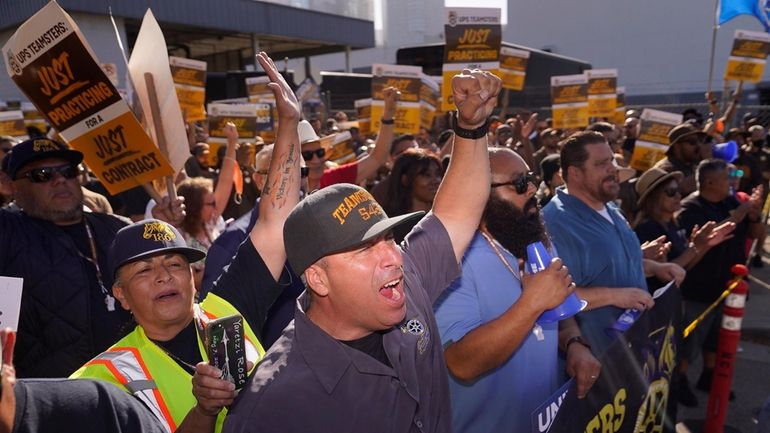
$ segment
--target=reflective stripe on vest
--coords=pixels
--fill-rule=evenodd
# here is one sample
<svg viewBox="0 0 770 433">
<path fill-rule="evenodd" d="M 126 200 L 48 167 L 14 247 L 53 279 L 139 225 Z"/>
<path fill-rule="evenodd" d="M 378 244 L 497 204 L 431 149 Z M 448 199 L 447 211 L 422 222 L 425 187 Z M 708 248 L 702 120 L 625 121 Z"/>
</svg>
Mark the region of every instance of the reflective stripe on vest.
<svg viewBox="0 0 770 433">
<path fill-rule="evenodd" d="M 117 380 L 146 405 L 169 433 L 174 432 L 177 427 L 163 399 L 138 350 L 131 347 L 113 347 L 102 353 L 86 364 L 102 364 L 112 373 Z"/>
</svg>

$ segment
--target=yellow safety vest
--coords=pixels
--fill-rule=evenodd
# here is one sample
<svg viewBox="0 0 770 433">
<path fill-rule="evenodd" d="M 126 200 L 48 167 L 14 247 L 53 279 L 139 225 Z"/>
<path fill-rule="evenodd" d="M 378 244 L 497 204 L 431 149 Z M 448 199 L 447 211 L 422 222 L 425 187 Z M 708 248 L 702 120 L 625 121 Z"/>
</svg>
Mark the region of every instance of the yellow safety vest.
<svg viewBox="0 0 770 433">
<path fill-rule="evenodd" d="M 174 432 L 197 402 L 192 393 L 192 375 L 182 367 L 157 345 L 147 338 L 141 326 L 136 326 L 133 331 L 110 348 L 87 363 L 69 377 L 74 378 L 98 379 L 112 383 L 141 400 L 154 414 L 169 433 Z M 196 311 L 196 318 L 205 324 L 210 320 L 240 313 L 228 302 L 210 292 Z M 264 354 L 264 350 L 248 323 L 244 320 L 244 333 L 247 360 L 256 364 Z M 220 433 L 227 411 L 226 407 L 218 414 L 215 431 Z M 208 362 L 207 352 L 198 334 L 198 347 L 203 361 Z"/>
</svg>

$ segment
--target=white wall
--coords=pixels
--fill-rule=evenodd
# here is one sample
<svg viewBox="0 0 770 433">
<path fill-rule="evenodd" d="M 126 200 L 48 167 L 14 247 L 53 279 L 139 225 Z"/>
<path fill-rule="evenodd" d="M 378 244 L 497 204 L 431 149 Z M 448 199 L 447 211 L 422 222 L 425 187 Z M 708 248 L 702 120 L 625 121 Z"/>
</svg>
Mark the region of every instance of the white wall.
<svg viewBox="0 0 770 433">
<path fill-rule="evenodd" d="M 553 47 L 555 52 L 588 61 L 596 68 L 619 68 L 619 85 L 626 86 L 628 95 L 644 94 L 702 92 L 707 88 L 714 5 L 714 0 L 646 0 L 642 1 L 620 0 L 515 0 L 509 7 L 509 24 L 504 32 L 504 40 L 536 48 Z M 736 29 L 762 31 L 762 27 L 754 17 L 741 16 L 725 24 L 718 32 L 714 70 L 714 88 L 721 89 L 723 84 L 722 77 Z M 765 69 L 765 79 L 770 78 L 770 68 Z"/>
<path fill-rule="evenodd" d="M 108 16 L 100 16 L 75 13 L 71 15 L 95 53 L 100 63 L 115 63 L 118 68 L 119 87 L 124 87 L 126 71 L 125 63 L 119 50 L 115 32 Z M 0 100 L 28 100 L 8 76 L 4 64 L 0 69 Z M 116 18 L 116 23 L 121 35 L 125 47 L 126 45 L 126 38 L 123 18 Z M 0 46 L 5 44 L 16 30 L 12 29 L 0 33 Z"/>
</svg>

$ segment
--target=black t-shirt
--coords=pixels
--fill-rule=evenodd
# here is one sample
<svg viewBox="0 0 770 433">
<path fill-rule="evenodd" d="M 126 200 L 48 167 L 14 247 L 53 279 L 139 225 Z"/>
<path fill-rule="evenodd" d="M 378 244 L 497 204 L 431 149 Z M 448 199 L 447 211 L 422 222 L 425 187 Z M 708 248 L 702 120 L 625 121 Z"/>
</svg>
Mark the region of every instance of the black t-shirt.
<svg viewBox="0 0 770 433">
<path fill-rule="evenodd" d="M 681 287 L 684 298 L 701 302 L 712 302 L 717 299 L 732 276 L 730 269 L 734 264 L 745 263 L 746 259 L 745 244 L 748 228 L 748 218 L 744 218 L 742 222 L 736 226 L 733 237 L 710 249 L 697 264 L 690 269 Z M 730 216 L 730 211 L 738 207 L 739 203 L 734 197 L 730 197 L 720 202 L 710 202 L 702 198 L 697 192 L 684 199 L 682 203 L 682 210 L 678 217 L 679 225 L 685 229 L 688 237 L 696 223 L 700 228 L 709 221 L 722 222 Z"/>
<path fill-rule="evenodd" d="M 123 309 L 118 301 L 114 301 L 114 311 L 108 311 L 107 305 L 105 301 L 105 295 L 102 291 L 98 280 L 96 266 L 89 259 L 94 260 L 91 247 L 84 223 L 79 223 L 72 225 L 58 227 L 71 238 L 79 253 L 81 266 L 88 279 L 89 309 L 92 336 L 95 349 L 99 351 L 105 350 L 123 336 L 124 325 L 131 319 L 130 313 Z M 111 278 L 103 274 L 108 270 L 107 257 L 108 251 L 100 251 L 97 246 L 97 258 L 102 274 L 103 282 L 108 293 L 112 296 Z"/>
<path fill-rule="evenodd" d="M 268 310 L 280 294 L 284 286 L 292 284 L 285 268 L 279 283 L 273 279 L 272 275 L 248 236 L 238 249 L 237 253 L 230 265 L 226 267 L 219 279 L 214 284 L 212 292 L 229 302 L 238 310 L 261 342 L 261 331 L 265 322 Z M 193 366 L 202 361 L 196 338 L 197 332 L 195 322 L 191 321 L 189 325 L 185 328 L 172 339 L 164 342 L 155 342 L 163 349 L 172 354 L 171 358 L 175 360 L 182 368 L 189 372 L 189 366 Z"/>
<path fill-rule="evenodd" d="M 667 256 L 667 261 L 672 261 L 684 253 L 688 246 L 686 234 L 686 230 L 672 222 L 668 222 L 665 226 L 654 220 L 650 219 L 637 225 L 634 230 L 641 243 L 652 241 L 665 234 L 667 242 L 671 242 L 671 248 Z M 668 282 L 662 282 L 655 277 L 651 277 L 647 279 L 648 291 L 653 292 Z"/>
<path fill-rule="evenodd" d="M 151 411 L 144 406 L 141 401 L 112 384 L 103 381 L 83 379 L 19 379 L 13 389 L 16 401 L 16 412 L 12 433 L 45 433 L 49 432 L 62 433 L 76 432 L 153 433 L 165 433 L 165 429 Z"/>
<path fill-rule="evenodd" d="M 354 340 L 344 341 L 346 340 L 338 340 L 350 347 L 367 354 L 378 361 L 389 367 L 392 367 L 383 345 L 383 334 L 380 332 L 375 332 L 364 337 Z"/>
</svg>

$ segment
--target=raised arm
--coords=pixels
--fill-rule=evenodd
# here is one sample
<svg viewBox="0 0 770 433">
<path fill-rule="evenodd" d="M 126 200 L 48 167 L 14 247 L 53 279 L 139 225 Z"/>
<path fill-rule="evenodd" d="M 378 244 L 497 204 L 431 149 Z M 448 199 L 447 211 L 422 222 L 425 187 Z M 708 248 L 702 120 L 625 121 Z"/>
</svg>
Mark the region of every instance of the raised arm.
<svg viewBox="0 0 770 433">
<path fill-rule="evenodd" d="M 217 184 L 214 191 L 215 202 L 218 215 L 223 213 L 227 205 L 233 186 L 233 176 L 235 169 L 236 162 L 235 155 L 238 146 L 237 141 L 238 136 L 236 127 L 232 122 L 227 122 L 224 129 L 227 139 L 227 145 L 225 155 L 221 164 L 221 169 L 217 179 Z"/>
<path fill-rule="evenodd" d="M 381 122 L 379 131 L 373 152 L 359 160 L 357 168 L 357 172 L 356 183 L 359 184 L 364 180 L 374 175 L 377 171 L 388 159 L 394 136 L 394 131 L 395 127 L 393 123 L 387 124 Z M 384 109 L 382 118 L 386 120 L 393 120 L 396 113 L 397 100 L 400 95 L 399 90 L 394 87 L 388 87 L 383 89 Z"/>
<path fill-rule="evenodd" d="M 299 201 L 300 187 L 300 147 L 297 127 L 300 116 L 300 106 L 293 92 L 279 72 L 273 61 L 262 51 L 257 55 L 257 59 L 271 81 L 268 85 L 275 97 L 279 120 L 276 140 L 267 176 L 267 180 L 260 199 L 259 217 L 250 234 L 251 241 L 275 279 L 278 280 L 283 269 L 286 259 L 283 236 L 283 225 L 289 213 Z"/>
<path fill-rule="evenodd" d="M 479 224 L 490 189 L 491 179 L 487 149 L 488 144 L 486 134 L 477 139 L 462 138 L 455 133 L 453 153 L 447 172 L 436 195 L 432 211 L 440 220 L 450 236 L 457 261 L 460 261 Z M 487 119 L 494 109 L 501 86 L 501 80 L 489 72 L 477 70 L 463 70 L 462 74 L 452 78 L 453 95 L 457 110 L 457 127 L 467 130 L 475 130 L 486 125 Z"/>
</svg>

